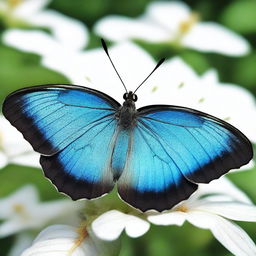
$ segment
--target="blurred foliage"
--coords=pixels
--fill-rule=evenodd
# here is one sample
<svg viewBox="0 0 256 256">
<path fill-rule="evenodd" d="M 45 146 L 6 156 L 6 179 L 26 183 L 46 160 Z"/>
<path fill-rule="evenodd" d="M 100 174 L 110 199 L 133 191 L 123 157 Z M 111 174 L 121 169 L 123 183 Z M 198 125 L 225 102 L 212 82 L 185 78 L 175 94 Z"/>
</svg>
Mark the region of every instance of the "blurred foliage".
<svg viewBox="0 0 256 256">
<path fill-rule="evenodd" d="M 211 68 L 217 69 L 222 82 L 234 83 L 243 86 L 256 95 L 256 51 L 255 47 L 256 37 L 256 0 L 228 0 L 222 1 L 200 0 L 185 0 L 191 7 L 200 14 L 203 20 L 216 21 L 241 34 L 249 41 L 252 47 L 252 52 L 247 56 L 236 58 L 215 54 L 206 54 L 191 50 L 170 49 L 168 45 L 153 45 L 143 42 L 137 42 L 157 59 L 164 57 L 180 56 L 200 74 Z M 124 256 L 143 255 L 154 256 L 158 255 L 167 256 L 187 255 L 192 256 L 227 256 L 231 254 L 217 242 L 209 231 L 196 228 L 187 223 L 182 228 L 173 226 L 163 227 L 152 226 L 150 232 L 138 239 L 131 239 L 124 235 L 122 237 L 123 246 L 120 255 Z M 57 83 L 68 83 L 67 78 L 40 65 L 40 59 L 37 55 L 24 53 L 0 44 L 0 102 L 2 102 L 5 96 L 12 91 L 22 87 L 40 84 Z M 143 13 L 149 0 L 73 0 L 55 0 L 50 3 L 49 7 L 82 21 L 89 27 L 91 35 L 89 49 L 100 46 L 99 40 L 90 30 L 97 20 L 109 14 L 119 14 L 134 17 Z M 5 196 L 25 184 L 32 183 L 38 187 L 42 200 L 49 200 L 64 197 L 57 193 L 49 181 L 44 178 L 41 170 L 20 166 L 10 165 L 0 171 L 0 197 Z M 256 192 L 255 188 L 256 170 L 234 173 L 228 175 L 231 179 L 235 183 L 253 199 L 256 204 Z M 13 237 L 0 240 L 0 255 L 5 256 L 7 251 L 13 241 Z M 239 223 L 255 241 L 256 237 L 256 224 L 248 223 Z M 0 23 L 0 33 L 6 28 Z M 255 117 L 252 117 L 252 122 L 255 122 Z"/>
</svg>

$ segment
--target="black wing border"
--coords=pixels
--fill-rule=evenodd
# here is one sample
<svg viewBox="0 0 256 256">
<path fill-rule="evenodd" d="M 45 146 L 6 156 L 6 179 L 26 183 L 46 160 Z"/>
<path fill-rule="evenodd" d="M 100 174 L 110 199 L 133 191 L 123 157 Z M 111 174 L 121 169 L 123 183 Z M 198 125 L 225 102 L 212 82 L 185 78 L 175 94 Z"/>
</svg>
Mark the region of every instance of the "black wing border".
<svg viewBox="0 0 256 256">
<path fill-rule="evenodd" d="M 118 109 L 121 105 L 121 104 L 110 96 L 98 90 L 97 90 L 79 85 L 67 84 L 42 84 L 44 85 L 39 85 L 31 86 L 19 89 L 9 94 L 4 100 L 2 110 L 3 108 L 3 113 L 4 115 L 5 104 L 6 106 L 7 102 L 11 97 L 26 93 L 37 91 L 44 91 L 58 89 L 66 90 L 71 89 L 93 94 L 107 101 L 114 109 Z"/>
</svg>

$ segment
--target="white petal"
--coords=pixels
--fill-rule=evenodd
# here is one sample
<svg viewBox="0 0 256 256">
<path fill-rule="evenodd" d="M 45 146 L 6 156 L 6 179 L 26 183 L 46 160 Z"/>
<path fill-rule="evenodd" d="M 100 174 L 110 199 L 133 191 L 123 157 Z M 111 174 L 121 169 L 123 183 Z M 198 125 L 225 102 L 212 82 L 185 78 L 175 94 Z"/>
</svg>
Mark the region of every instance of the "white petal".
<svg viewBox="0 0 256 256">
<path fill-rule="evenodd" d="M 112 210 L 103 214 L 95 220 L 92 224 L 92 229 L 95 234 L 101 239 L 106 240 L 114 240 L 118 238 L 124 229 L 129 236 L 133 237 L 137 237 L 141 236 L 148 231 L 149 227 L 150 227 L 149 223 L 135 216 L 129 215 L 130 214 L 125 214 L 116 210 Z"/>
<path fill-rule="evenodd" d="M 229 30 L 215 23 L 209 22 L 203 22 L 197 24 L 191 28 L 191 30 L 187 33 L 182 42 L 185 46 L 193 48 L 201 51 L 210 52 L 215 52 L 224 54 L 232 56 L 238 56 L 247 54 L 250 50 L 250 46 L 248 42 L 240 36 Z"/>
<path fill-rule="evenodd" d="M 215 224 L 211 229 L 211 230 L 213 234 L 219 241 L 221 243 L 230 251 L 235 255 L 247 256 L 251 256 L 256 255 L 256 248 L 255 244 L 243 229 L 242 229 L 238 226 L 222 218 L 218 218 L 218 222 L 217 220 Z"/>
<path fill-rule="evenodd" d="M 226 220 L 216 215 L 210 214 L 206 212 L 192 211 L 188 213 L 187 220 L 196 226 L 205 229 L 210 229 L 213 234 L 216 238 L 221 243 L 230 251 L 235 255 L 247 256 L 251 256 L 256 255 L 256 247 L 254 243 L 246 233 L 238 226 L 233 223 Z"/>
<path fill-rule="evenodd" d="M 16 48 L 23 51 L 34 53 L 41 55 L 49 55 L 53 54 L 57 51 L 58 51 L 60 46 L 59 45 L 50 35 L 44 32 L 38 31 L 27 31 L 15 29 L 11 29 L 6 31 L 3 35 L 3 42 L 8 45 Z"/>
<path fill-rule="evenodd" d="M 16 164 L 21 165 L 34 167 L 38 168 L 42 168 L 41 167 L 39 163 L 39 161 L 40 155 L 38 153 L 34 152 L 30 152 L 28 153 L 24 153 L 24 154 L 10 159 L 10 162 Z"/>
<path fill-rule="evenodd" d="M 10 218 L 13 216 L 14 212 L 14 207 L 18 205 L 27 208 L 25 207 L 30 207 L 30 205 L 34 206 L 38 201 L 38 194 L 36 188 L 32 185 L 26 185 L 13 193 L 10 195 L 0 200 L 0 210 L 1 208 L 0 214 L 0 218 L 3 219 Z"/>
<path fill-rule="evenodd" d="M 18 221 L 20 220 L 16 218 L 4 222 L 0 224 L 0 238 L 3 238 L 14 234 L 24 230 L 31 227 L 25 222 Z"/>
<path fill-rule="evenodd" d="M 23 252 L 21 256 L 30 256 L 34 255 L 43 256 L 61 256 L 65 255 L 80 256 L 91 256 L 98 255 L 97 249 L 95 247 L 93 241 L 88 237 L 84 237 L 80 242 L 76 228 L 71 227 L 66 225 L 55 225 L 47 228 L 40 233 L 36 239 L 31 247 Z M 75 251 L 71 249 L 75 247 Z"/>
<path fill-rule="evenodd" d="M 154 215 L 148 216 L 147 220 L 148 219 L 151 223 L 158 225 L 176 225 L 180 226 L 183 225 L 183 224 L 186 219 L 186 214 L 182 212 L 178 211 L 172 211 L 174 212 L 165 213 Z"/>
<path fill-rule="evenodd" d="M 18 157 L 22 157 L 23 155 L 30 154 L 34 156 L 37 155 L 33 150 L 30 144 L 25 140 L 24 139 L 21 133 L 8 122 L 4 117 L 0 115 L 0 139 L 1 147 L 7 158 L 9 162 L 12 162 L 13 158 Z"/>
<path fill-rule="evenodd" d="M 162 26 L 170 31 L 170 34 L 177 31 L 179 25 L 182 21 L 187 20 L 190 14 L 190 10 L 188 6 L 184 3 L 180 1 L 174 2 L 176 1 L 169 2 L 165 1 L 167 2 L 154 2 L 149 5 L 147 9 L 146 14 L 149 18 L 153 19 L 156 23 L 162 25 Z"/>
<path fill-rule="evenodd" d="M 196 198 L 197 197 L 209 194 L 217 194 L 226 195 L 235 200 L 248 204 L 252 204 L 252 202 L 246 194 L 241 190 L 237 187 L 225 177 L 222 177 L 217 180 L 212 181 L 208 184 L 201 184 L 200 183 L 199 188 L 195 194 Z"/>
<path fill-rule="evenodd" d="M 249 163 L 241 167 L 240 169 L 234 170 L 232 171 L 236 171 L 249 170 L 255 167 L 255 161 L 253 160 L 252 159 Z"/>
<path fill-rule="evenodd" d="M 1 152 L 0 153 L 0 169 L 4 168 L 8 163 L 8 159 L 6 155 L 7 154 L 5 154 Z"/>
<path fill-rule="evenodd" d="M 196 208 L 196 210 L 206 211 L 217 215 L 220 215 L 226 218 L 239 221 L 247 221 L 256 222 L 256 206 L 233 202 L 206 202 L 206 201 Z"/>
<path fill-rule="evenodd" d="M 120 81 L 115 73 L 106 56 L 106 55 L 102 49 L 94 49 L 75 55 L 76 54 L 70 55 L 63 54 L 49 56 L 43 59 L 43 64 L 48 67 L 64 74 L 75 84 L 84 85 L 103 91 L 122 103 L 123 97 L 124 89 Z M 109 49 L 110 54 L 115 64 L 118 68 L 118 70 L 128 89 L 131 90 L 135 88 L 149 73 L 155 65 L 153 58 L 141 48 L 129 42 L 124 42 L 114 46 Z M 137 72 L 139 68 L 141 72 Z"/>
<path fill-rule="evenodd" d="M 218 75 L 217 70 L 213 69 L 210 69 L 206 71 L 201 77 L 202 81 L 206 83 L 204 84 L 210 84 L 210 85 L 219 83 L 219 79 Z"/>
<path fill-rule="evenodd" d="M 46 202 L 38 204 L 38 206 L 31 209 L 31 216 L 32 214 L 35 219 L 37 218 L 41 220 L 36 223 L 38 223 L 40 227 L 41 226 L 53 220 L 58 221 L 62 218 L 65 218 L 65 223 L 67 223 L 68 219 L 73 220 L 75 220 L 75 218 L 78 214 L 81 209 L 84 208 L 85 205 L 83 201 L 78 201 L 74 202 L 74 201 L 67 199 L 63 199 L 65 200 L 58 200 Z"/>
<path fill-rule="evenodd" d="M 51 0 L 24 0 L 22 1 L 17 6 L 17 7 L 14 12 L 14 15 L 16 15 L 25 19 L 29 17 L 30 15 L 34 15 L 36 14 L 44 8 Z"/>
<path fill-rule="evenodd" d="M 169 38 L 169 33 L 164 29 L 159 26 L 149 22 L 145 19 L 138 19 L 136 20 L 131 18 L 127 18 L 122 16 L 109 16 L 100 20 L 96 25 L 94 29 L 96 34 L 100 35 L 107 39 L 115 41 L 123 41 L 129 39 L 139 39 L 151 42 L 156 42 L 167 41 Z"/>
<path fill-rule="evenodd" d="M 54 37 L 56 38 L 58 42 L 64 45 L 69 48 L 79 50 L 86 46 L 88 39 L 88 33 L 87 29 L 83 23 L 75 19 L 66 16 L 62 14 L 55 11 L 45 11 L 38 14 L 29 18 L 29 21 L 35 25 L 42 26 L 50 28 L 52 32 Z"/>
<path fill-rule="evenodd" d="M 166 104 L 179 105 L 189 107 L 194 107 L 194 102 L 198 101 L 200 91 L 197 84 L 201 84 L 199 78 L 192 68 L 188 65 L 179 57 L 176 57 L 169 60 L 166 60 L 158 70 L 154 74 L 149 80 L 147 85 L 143 86 L 137 93 L 140 97 L 138 102 L 138 106 L 144 105 L 159 104 Z M 153 93 L 152 91 L 153 87 L 157 89 Z"/>
</svg>

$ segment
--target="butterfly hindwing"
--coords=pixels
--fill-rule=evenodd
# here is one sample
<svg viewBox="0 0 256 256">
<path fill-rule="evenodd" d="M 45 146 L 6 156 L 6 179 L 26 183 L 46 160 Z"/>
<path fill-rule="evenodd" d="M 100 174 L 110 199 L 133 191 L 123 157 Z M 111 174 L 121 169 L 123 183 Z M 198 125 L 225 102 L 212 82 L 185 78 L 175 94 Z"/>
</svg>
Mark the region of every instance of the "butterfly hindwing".
<svg viewBox="0 0 256 256">
<path fill-rule="evenodd" d="M 163 106 L 150 106 L 142 108 L 138 110 L 137 126 L 135 127 L 131 136 L 130 149 L 130 153 L 127 160 L 127 164 L 119 180 L 119 192 L 121 197 L 130 204 L 142 210 L 156 209 L 160 211 L 170 208 L 193 193 L 197 187 L 196 183 L 207 183 L 214 179 L 216 179 L 231 169 L 238 168 L 247 163 L 252 157 L 252 148 L 251 144 L 243 134 L 231 125 L 221 120 L 198 111 L 186 108 L 171 106 Z"/>
<path fill-rule="evenodd" d="M 180 168 L 175 162 L 171 160 L 165 149 L 157 137 L 146 129 L 139 122 L 132 132 L 127 160 L 126 165 L 121 176 L 118 181 L 118 191 L 122 199 L 131 205 L 143 211 L 154 209 L 161 211 L 172 208 L 177 203 L 187 198 L 197 189 L 197 185 L 190 182 L 182 175 Z"/>
<path fill-rule="evenodd" d="M 115 121 L 111 119 L 95 125 L 92 129 L 88 129 L 83 135 L 60 152 L 52 156 L 41 156 L 40 162 L 46 176 L 57 186 L 58 190 L 67 194 L 73 199 L 76 200 L 81 198 L 85 198 L 89 199 L 94 198 L 111 191 L 114 185 L 113 176 L 110 163 L 111 159 L 111 153 L 113 149 L 113 145 L 116 127 Z"/>
<path fill-rule="evenodd" d="M 92 198 L 97 197 L 111 190 L 113 186 L 113 177 L 110 167 L 110 161 L 116 127 L 115 113 L 117 108 L 121 105 L 108 96 L 95 90 L 77 86 L 59 85 L 47 85 L 45 86 L 33 87 L 20 90 L 8 96 L 4 103 L 3 112 L 5 116 L 24 136 L 28 140 L 35 150 L 43 155 L 40 161 L 46 176 L 49 177 L 59 190 L 66 193 L 74 199 L 83 198 Z"/>
</svg>

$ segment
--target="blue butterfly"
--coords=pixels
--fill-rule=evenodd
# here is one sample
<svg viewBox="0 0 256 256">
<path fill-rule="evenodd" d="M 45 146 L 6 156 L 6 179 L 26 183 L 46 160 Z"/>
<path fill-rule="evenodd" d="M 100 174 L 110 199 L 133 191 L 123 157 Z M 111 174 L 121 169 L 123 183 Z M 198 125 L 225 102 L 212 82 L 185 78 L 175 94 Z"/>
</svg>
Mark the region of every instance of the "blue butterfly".
<svg viewBox="0 0 256 256">
<path fill-rule="evenodd" d="M 26 140 L 33 146 L 34 150 L 41 154 L 40 162 L 45 174 L 60 191 L 68 195 L 74 200 L 85 198 L 89 199 L 98 197 L 111 191 L 117 182 L 118 192 L 122 199 L 134 207 L 144 211 L 151 209 L 162 211 L 171 208 L 181 201 L 188 198 L 198 187 L 197 183 L 207 183 L 234 168 L 238 168 L 249 162 L 253 154 L 251 142 L 238 129 L 220 119 L 193 109 L 178 106 L 162 105 L 152 105 L 136 109 L 135 104 L 137 98 L 136 94 L 130 91 L 125 93 L 123 105 L 104 93 L 88 88 L 72 85 L 42 85 L 18 90 L 7 97 L 3 105 L 3 114 L 23 135 Z M 109 57 L 106 46 L 103 40 L 103 48 Z M 162 59 L 151 73 L 164 61 Z"/>
</svg>

